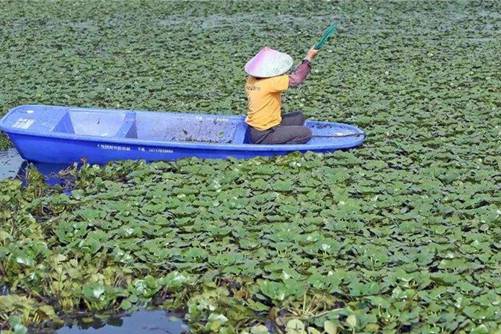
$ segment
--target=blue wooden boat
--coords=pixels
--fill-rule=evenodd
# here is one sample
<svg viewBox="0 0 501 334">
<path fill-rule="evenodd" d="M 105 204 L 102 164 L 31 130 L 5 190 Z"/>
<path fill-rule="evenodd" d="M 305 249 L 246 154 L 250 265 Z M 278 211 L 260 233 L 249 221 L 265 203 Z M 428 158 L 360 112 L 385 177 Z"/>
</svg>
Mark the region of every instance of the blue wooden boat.
<svg viewBox="0 0 501 334">
<path fill-rule="evenodd" d="M 257 145 L 249 143 L 248 127 L 244 121 L 245 116 L 236 116 L 184 113 L 111 110 L 39 105 L 23 105 L 11 109 L 0 121 L 0 130 L 6 133 L 24 159 L 35 162 L 66 164 L 80 161 L 84 159 L 90 163 L 104 163 L 114 160 L 143 159 L 147 161 L 172 160 L 189 157 L 213 159 L 238 158 L 250 158 L 258 156 L 267 156 L 282 155 L 297 151 L 329 152 L 341 149 L 348 149 L 361 145 L 365 138 L 364 132 L 354 126 L 338 123 L 307 120 L 305 125 L 312 129 L 313 137 L 308 143 L 300 145 Z"/>
</svg>

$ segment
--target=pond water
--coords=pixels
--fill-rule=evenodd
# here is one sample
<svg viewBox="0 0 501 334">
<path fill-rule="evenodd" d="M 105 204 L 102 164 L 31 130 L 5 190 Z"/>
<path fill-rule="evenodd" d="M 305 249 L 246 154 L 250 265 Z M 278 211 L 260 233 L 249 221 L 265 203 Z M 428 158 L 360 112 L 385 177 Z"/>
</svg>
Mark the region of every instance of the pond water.
<svg viewBox="0 0 501 334">
<path fill-rule="evenodd" d="M 138 333 L 153 334 L 174 334 L 189 333 L 187 325 L 178 317 L 174 314 L 164 311 L 159 310 L 155 311 L 148 311 L 144 310 L 120 317 L 114 317 L 109 319 L 105 322 L 96 318 L 92 321 L 88 323 L 77 320 L 67 324 L 55 332 L 57 334 L 132 334 Z"/>
<path fill-rule="evenodd" d="M 13 177 L 17 175 L 21 168 L 24 160 L 22 158 L 14 148 L 12 148 L 5 151 L 0 151 L 0 180 Z"/>
<path fill-rule="evenodd" d="M 29 165 L 30 164 L 21 157 L 15 148 L 11 148 L 11 149 L 0 151 L 0 180 L 17 177 L 24 182 L 25 180 L 26 170 Z M 58 172 L 68 167 L 67 165 L 61 164 L 49 164 L 35 163 L 34 165 L 40 173 L 44 175 L 46 180 L 47 184 L 52 185 L 61 184 L 64 180 L 57 176 Z"/>
</svg>

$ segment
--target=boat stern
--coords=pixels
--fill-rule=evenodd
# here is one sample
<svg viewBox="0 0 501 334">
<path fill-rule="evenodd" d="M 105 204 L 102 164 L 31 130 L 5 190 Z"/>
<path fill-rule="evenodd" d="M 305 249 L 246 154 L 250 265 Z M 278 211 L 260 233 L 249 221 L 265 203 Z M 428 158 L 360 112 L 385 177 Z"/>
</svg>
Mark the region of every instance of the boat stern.
<svg viewBox="0 0 501 334">
<path fill-rule="evenodd" d="M 21 105 L 10 110 L 0 121 L 0 130 L 6 133 L 21 132 L 47 133 L 53 130 L 67 113 L 68 107 L 50 107 L 50 113 L 47 106 L 37 105 Z"/>
</svg>

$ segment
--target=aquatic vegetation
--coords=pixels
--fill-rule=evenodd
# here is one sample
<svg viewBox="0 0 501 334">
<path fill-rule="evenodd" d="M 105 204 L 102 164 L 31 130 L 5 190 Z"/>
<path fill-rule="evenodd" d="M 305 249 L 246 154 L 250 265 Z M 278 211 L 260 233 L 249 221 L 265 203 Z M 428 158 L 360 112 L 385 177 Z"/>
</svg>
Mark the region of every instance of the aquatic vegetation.
<svg viewBox="0 0 501 334">
<path fill-rule="evenodd" d="M 17 180 L 0 182 L 0 328 L 22 333 L 28 326 L 57 321 L 58 315 L 83 310 L 92 312 L 133 310 L 149 305 L 185 312 L 193 332 L 268 333 L 277 328 L 288 333 L 414 332 L 419 333 L 489 333 L 499 331 L 501 294 L 501 204 L 499 87 L 500 81 L 499 2 L 462 2 L 306 3 L 273 2 L 201 3 L 138 1 L 120 2 L 6 2 L 7 10 L 0 12 L 2 54 L 0 103 L 5 111 L 16 104 L 33 103 L 243 114 L 245 107 L 242 67 L 248 57 L 265 44 L 290 52 L 297 59 L 316 39 L 335 14 L 339 16 L 337 38 L 324 46 L 307 85 L 286 95 L 285 109 L 302 108 L 309 117 L 357 124 L 365 129 L 369 137 L 362 149 L 325 155 L 293 155 L 271 159 L 212 161 L 190 159 L 169 163 L 127 162 L 66 172 L 75 189 L 68 196 L 61 188 L 45 186 L 39 176 L 30 170 L 30 185 L 24 189 Z"/>
<path fill-rule="evenodd" d="M 104 167 L 86 166 L 79 172 L 71 195 L 62 194 L 57 188 L 45 188 L 41 196 L 34 196 L 35 187 L 22 190 L 18 181 L 3 181 L 2 193 L 3 216 L 1 257 L 2 283 L 8 285 L 12 293 L 27 291 L 43 300 L 50 297 L 55 310 L 68 312 L 81 308 L 93 311 L 116 309 L 128 310 L 154 303 L 169 309 L 183 309 L 194 331 L 230 332 L 264 322 L 267 317 L 288 329 L 292 319 L 321 331 L 326 321 L 339 330 L 352 328 L 361 331 L 408 328 L 418 331 L 470 329 L 480 326 L 493 329 L 499 321 L 499 240 L 500 226 L 499 193 L 493 180 L 500 177 L 494 168 L 477 169 L 478 161 L 465 161 L 454 169 L 416 164 L 409 168 L 385 168 L 382 161 L 370 160 L 370 151 L 364 152 L 341 152 L 330 155 L 292 155 L 271 160 L 257 159 L 246 161 L 208 161 L 189 159 L 173 163 L 121 163 Z M 381 182 L 382 175 L 373 171 L 385 170 L 385 183 Z"/>
</svg>

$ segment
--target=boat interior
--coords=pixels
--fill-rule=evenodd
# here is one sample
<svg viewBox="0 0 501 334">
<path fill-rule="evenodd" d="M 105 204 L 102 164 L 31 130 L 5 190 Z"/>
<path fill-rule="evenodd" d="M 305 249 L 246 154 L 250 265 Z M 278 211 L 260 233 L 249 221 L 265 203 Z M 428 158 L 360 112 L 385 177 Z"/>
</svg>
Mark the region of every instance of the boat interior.
<svg viewBox="0 0 501 334">
<path fill-rule="evenodd" d="M 249 128 L 244 121 L 245 116 L 227 116 L 204 114 L 161 112 L 92 109 L 86 108 L 73 108 L 54 106 L 25 105 L 14 108 L 2 122 L 8 127 L 27 130 L 43 134 L 54 133 L 61 133 L 80 136 L 93 136 L 105 138 L 124 138 L 151 141 L 228 144 L 250 144 Z M 364 134 L 355 127 L 345 124 L 307 120 L 305 125 L 312 129 L 314 137 L 307 144 L 319 144 L 332 143 L 333 136 L 338 143 L 360 140 L 351 135 Z"/>
<path fill-rule="evenodd" d="M 224 117 L 213 115 L 179 114 L 172 113 L 150 112 L 104 111 L 74 110 L 70 109 L 55 126 L 54 131 L 72 134 L 106 137 L 113 137 L 134 138 L 144 140 L 185 142 L 232 144 L 239 144 L 246 143 L 248 139 L 247 131 L 248 126 L 238 117 Z"/>
</svg>

